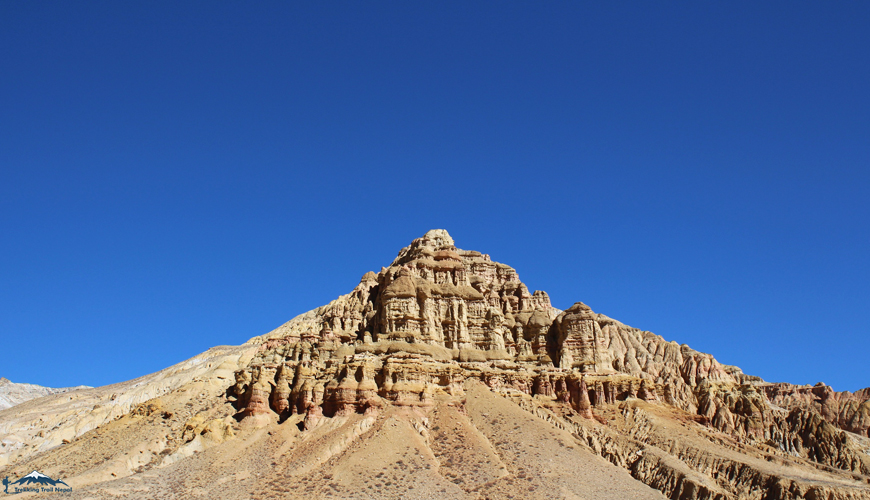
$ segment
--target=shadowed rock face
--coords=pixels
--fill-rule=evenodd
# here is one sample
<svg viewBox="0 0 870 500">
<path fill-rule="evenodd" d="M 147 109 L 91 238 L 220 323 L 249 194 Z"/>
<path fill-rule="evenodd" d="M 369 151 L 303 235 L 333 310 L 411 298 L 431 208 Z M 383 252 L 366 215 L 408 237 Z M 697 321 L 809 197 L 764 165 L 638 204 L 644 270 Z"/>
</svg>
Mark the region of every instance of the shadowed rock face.
<svg viewBox="0 0 870 500">
<path fill-rule="evenodd" d="M 585 451 L 596 454 L 668 497 L 684 499 L 791 499 L 795 498 L 870 499 L 870 390 L 838 393 L 823 385 L 812 387 L 770 383 L 718 362 L 713 356 L 616 321 L 579 302 L 564 311 L 552 307 L 545 291 L 529 292 L 514 269 L 479 252 L 458 249 L 447 231 L 434 229 L 401 250 L 390 266 L 365 274 L 351 293 L 299 316 L 267 334 L 250 340 L 228 363 L 236 372 L 199 370 L 195 378 L 175 381 L 172 391 L 130 413 L 184 428 L 182 436 L 162 436 L 163 455 L 147 463 L 165 467 L 210 447 L 229 446 L 243 436 L 246 444 L 263 430 L 292 437 L 278 446 L 282 453 L 323 448 L 329 452 L 292 463 L 293 471 L 338 470 L 345 449 L 350 463 L 360 464 L 359 449 L 397 440 L 388 429 L 409 429 L 421 440 L 419 456 L 456 456 L 440 464 L 433 485 L 452 477 L 448 498 L 476 498 L 527 495 L 531 498 L 573 498 L 568 490 L 553 490 L 538 481 L 531 489 L 519 488 L 511 481 L 526 480 L 526 470 L 537 470 L 536 477 L 567 475 L 541 469 L 563 453 L 552 448 L 543 455 L 517 451 L 535 449 L 537 441 L 516 440 L 533 428 L 561 433 Z M 471 441 L 484 439 L 470 456 L 488 457 L 466 471 L 453 462 L 464 455 L 442 443 L 456 439 L 437 424 L 448 416 L 444 422 Z M 407 498 L 419 493 L 403 488 L 394 497 Z M 513 471 L 513 460 L 533 460 Z M 163 409 L 167 401 L 176 401 L 179 409 Z M 623 498 L 616 494 L 601 493 L 595 498 Z M 32 433 L 39 424 L 21 422 Z M 565 464 L 578 458 L 568 451 Z M 546 495 L 530 493 L 540 486 Z"/>
</svg>

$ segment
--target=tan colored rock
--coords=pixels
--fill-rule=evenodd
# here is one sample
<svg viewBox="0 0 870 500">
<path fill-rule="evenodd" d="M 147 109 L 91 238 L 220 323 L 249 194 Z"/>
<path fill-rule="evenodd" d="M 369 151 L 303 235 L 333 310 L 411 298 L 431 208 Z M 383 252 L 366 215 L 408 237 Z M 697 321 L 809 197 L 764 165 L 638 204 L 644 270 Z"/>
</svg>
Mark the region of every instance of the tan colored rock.
<svg viewBox="0 0 870 500">
<path fill-rule="evenodd" d="M 45 387 L 33 384 L 19 383 L 14 383 L 4 377 L 0 377 L 0 410 L 6 409 L 29 400 L 52 394 L 58 394 L 83 389 L 91 388 L 87 386 L 82 386 L 62 388 L 53 388 Z"/>
<path fill-rule="evenodd" d="M 29 467 L 67 473 L 81 497 L 160 497 L 184 495 L 235 498 L 257 495 L 293 498 L 508 498 L 571 498 L 578 491 L 591 498 L 771 499 L 870 499 L 870 390 L 841 394 L 822 384 L 814 387 L 767 383 L 705 354 L 611 319 L 578 302 L 566 311 L 555 310 L 545 292 L 530 292 L 512 267 L 492 261 L 488 254 L 458 249 L 446 231 L 433 229 L 404 248 L 388 267 L 365 273 L 351 292 L 237 348 L 222 348 L 162 372 L 111 388 L 70 393 L 68 405 L 57 395 L 16 407 L 22 414 L 0 411 L 0 473 L 16 474 Z M 219 471 L 220 478 L 202 478 L 203 471 Z"/>
<path fill-rule="evenodd" d="M 556 344 L 559 356 L 559 366 L 563 368 L 577 369 L 582 372 L 605 373 L 613 371 L 611 355 L 606 342 L 606 338 L 597 321 L 597 316 L 589 307 L 582 303 L 578 303 L 560 314 L 555 321 L 555 329 L 557 333 Z"/>
</svg>

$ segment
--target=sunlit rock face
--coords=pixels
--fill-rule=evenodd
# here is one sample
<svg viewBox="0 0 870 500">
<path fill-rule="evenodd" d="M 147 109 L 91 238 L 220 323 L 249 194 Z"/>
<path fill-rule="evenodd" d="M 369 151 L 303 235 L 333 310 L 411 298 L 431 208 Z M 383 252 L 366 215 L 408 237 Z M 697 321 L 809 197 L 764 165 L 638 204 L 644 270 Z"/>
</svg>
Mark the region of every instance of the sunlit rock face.
<svg viewBox="0 0 870 500">
<path fill-rule="evenodd" d="M 450 235 L 444 230 L 432 230 L 402 250 L 392 264 L 377 273 L 367 272 L 352 292 L 317 310 L 303 321 L 290 322 L 266 337 L 284 342 L 295 339 L 311 343 L 326 342 L 352 343 L 357 342 L 401 341 L 411 343 L 422 343 L 454 350 L 472 350 L 493 351 L 493 355 L 506 359 L 519 356 L 528 361 L 551 363 L 547 350 L 547 335 L 553 319 L 560 312 L 551 306 L 549 298 L 544 291 L 530 292 L 510 266 L 492 261 L 488 255 L 456 248 Z"/>
<path fill-rule="evenodd" d="M 446 230 L 431 230 L 401 250 L 390 266 L 365 274 L 352 292 L 294 319 L 266 335 L 248 341 L 261 346 L 249 365 L 236 373 L 236 383 L 229 391 L 242 418 L 257 425 L 304 414 L 304 429 L 316 427 L 325 418 L 355 414 L 378 415 L 386 406 L 411 407 L 425 412 L 440 398 L 455 398 L 460 406 L 467 380 L 477 379 L 493 390 L 519 394 L 560 405 L 588 421 L 601 418 L 595 412 L 636 401 L 678 409 L 704 425 L 747 443 L 762 443 L 785 453 L 861 473 L 870 472 L 870 461 L 855 442 L 842 437 L 845 430 L 866 437 L 870 426 L 870 393 L 843 394 L 823 389 L 771 384 L 745 374 L 737 367 L 722 365 L 713 356 L 616 321 L 579 302 L 563 312 L 553 307 L 545 291 L 530 292 L 512 267 L 494 261 L 486 254 L 457 248 Z"/>
<path fill-rule="evenodd" d="M 614 371 L 612 365 L 612 357 L 608 349 L 607 335 L 603 332 L 597 320 L 597 315 L 585 304 L 578 302 L 557 317 L 554 326 L 560 367 L 565 368 L 577 369 L 582 372 L 608 373 Z"/>
<path fill-rule="evenodd" d="M 375 411 L 384 403 L 417 406 L 428 406 L 435 391 L 460 394 L 466 368 L 488 362 L 521 363 L 527 367 L 515 373 L 488 376 L 488 384 L 516 386 L 531 395 L 535 370 L 551 370 L 555 367 L 548 351 L 548 339 L 554 318 L 559 314 L 544 291 L 530 292 L 512 267 L 492 261 L 489 255 L 458 249 L 446 230 L 431 230 L 401 250 L 393 263 L 378 273 L 366 272 L 353 291 L 322 307 L 298 317 L 263 337 L 251 340 L 264 346 L 249 369 L 237 373 L 235 389 L 243 416 L 277 414 L 280 418 L 312 411 L 312 406 L 322 406 L 322 415 Z M 543 375 L 542 391 L 551 392 L 553 384 L 564 382 L 564 377 Z"/>
<path fill-rule="evenodd" d="M 373 309 L 377 311 L 374 323 L 364 326 L 371 330 L 372 338 L 421 342 L 453 349 L 475 349 L 500 352 L 512 357 L 521 352 L 526 356 L 546 356 L 546 333 L 556 312 L 545 292 L 539 291 L 532 294 L 520 280 L 515 270 L 506 265 L 492 261 L 488 255 L 456 248 L 451 237 L 443 230 L 432 230 L 401 251 L 395 261 L 378 275 L 378 294 L 372 298 Z"/>
<path fill-rule="evenodd" d="M 464 445 L 479 441 L 482 460 L 465 466 L 473 472 L 525 448 L 529 458 L 513 476 L 506 466 L 464 492 L 473 497 L 509 498 L 498 489 L 485 493 L 484 487 L 520 483 L 517 497 L 550 498 L 568 490 L 542 487 L 537 497 L 527 480 L 570 475 L 552 473 L 552 467 L 570 456 L 595 453 L 670 498 L 709 500 L 824 498 L 830 500 L 870 499 L 870 389 L 840 393 L 822 384 L 811 387 L 768 383 L 693 349 L 597 313 L 579 301 L 563 312 L 552 307 L 546 292 L 530 292 L 512 267 L 492 261 L 486 254 L 458 249 L 447 231 L 433 229 L 404 248 L 388 267 L 365 273 L 351 292 L 239 347 L 221 347 L 156 374 L 115 386 L 51 396 L 0 412 L 0 466 L 24 459 L 39 461 L 52 446 L 69 446 L 102 468 L 109 450 L 126 441 L 136 445 L 118 454 L 117 468 L 104 470 L 106 481 L 160 464 L 161 470 L 190 470 L 168 466 L 193 454 L 225 461 L 227 448 L 205 449 L 237 440 L 233 460 L 256 454 L 256 468 L 266 463 L 251 443 L 260 435 L 276 475 L 273 483 L 254 482 L 256 490 L 271 483 L 285 497 L 288 471 L 314 477 L 343 460 L 354 467 L 373 458 L 354 454 L 368 443 L 399 443 L 404 471 L 409 441 L 420 445 L 418 457 L 429 456 L 434 474 L 446 474 L 444 484 L 456 484 L 455 468 L 435 455 L 448 448 L 466 456 Z M 146 447 L 111 434 L 128 426 L 132 434 L 152 430 Z M 539 444 L 558 433 L 564 435 L 548 451 Z M 86 438 L 85 433 L 110 420 L 114 424 Z M 340 467 L 337 475 L 322 474 L 334 492 Z M 60 447 L 64 468 L 72 451 Z M 573 465 L 570 474 L 587 469 Z"/>
<path fill-rule="evenodd" d="M 734 384 L 744 375 L 736 368 L 727 369 L 710 356 L 598 314 L 580 301 L 564 312 L 553 307 L 545 291 L 530 292 L 512 267 L 494 261 L 486 254 L 457 248 L 447 232 L 436 228 L 402 249 L 392 263 L 378 272 L 366 272 L 352 292 L 288 322 L 271 333 L 251 340 L 263 346 L 249 368 L 238 375 L 234 391 L 245 416 L 276 414 L 280 417 L 311 411 L 326 414 L 375 411 L 384 403 L 426 406 L 434 393 L 461 394 L 462 381 L 472 375 L 492 387 L 511 387 L 526 394 L 553 397 L 582 409 L 584 415 L 592 415 L 589 408 L 631 398 L 667 403 L 695 413 L 700 403 L 694 388 L 703 382 Z M 581 385 L 577 374 L 587 376 Z"/>
</svg>

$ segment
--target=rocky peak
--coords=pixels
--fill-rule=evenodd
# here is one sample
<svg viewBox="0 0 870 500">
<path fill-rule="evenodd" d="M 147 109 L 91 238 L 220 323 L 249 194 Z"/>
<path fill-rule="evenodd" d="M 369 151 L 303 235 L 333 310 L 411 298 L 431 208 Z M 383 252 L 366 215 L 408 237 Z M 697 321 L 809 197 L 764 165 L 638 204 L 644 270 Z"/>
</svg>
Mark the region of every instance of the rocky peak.
<svg viewBox="0 0 870 500">
<path fill-rule="evenodd" d="M 827 449 L 818 444 L 847 430 L 867 437 L 870 424 L 870 394 L 839 395 L 827 387 L 801 388 L 769 384 L 732 366 L 721 365 L 714 357 L 594 312 L 581 301 L 564 311 L 553 308 L 545 291 L 530 292 L 513 267 L 493 261 L 486 253 L 459 249 L 447 232 L 436 228 L 410 243 L 387 268 L 365 274 L 352 292 L 296 318 L 268 334 L 248 341 L 261 347 L 249 366 L 239 371 L 232 392 L 242 415 L 255 421 L 287 418 L 295 414 L 305 414 L 305 428 L 314 428 L 322 418 L 359 413 L 372 416 L 388 405 L 431 408 L 435 397 L 462 398 L 464 382 L 475 378 L 493 389 L 553 401 L 589 420 L 598 418 L 595 412 L 637 400 L 676 409 L 711 427 L 745 441 L 777 446 L 791 454 L 808 453 L 813 460 L 862 473 L 870 472 L 870 463 L 853 444 Z M 805 416 L 808 410 L 819 417 Z"/>
<path fill-rule="evenodd" d="M 513 267 L 492 260 L 487 254 L 458 248 L 446 230 L 433 229 L 401 250 L 395 260 L 377 274 L 367 271 L 352 292 L 290 321 L 267 335 L 250 340 L 263 345 L 260 367 L 241 376 L 238 391 L 251 414 L 269 406 L 264 402 L 276 397 L 274 393 L 253 397 L 273 382 L 257 384 L 255 379 L 301 370 L 310 378 L 309 388 L 323 387 L 327 401 L 331 390 L 347 391 L 352 371 L 346 363 L 363 363 L 367 372 L 378 373 L 372 380 L 384 379 L 376 393 L 387 397 L 388 380 L 414 366 L 415 372 L 426 367 L 428 375 L 418 374 L 415 387 L 422 391 L 457 390 L 452 381 L 456 363 L 465 369 L 500 371 L 497 384 L 511 380 L 518 390 L 531 394 L 560 394 L 576 406 L 586 399 L 593 405 L 628 397 L 667 401 L 694 412 L 700 404 L 691 389 L 705 381 L 736 383 L 739 370 L 730 371 L 713 358 L 596 313 L 580 301 L 564 312 L 553 308 L 545 291 L 530 292 Z M 318 398 L 312 393 L 295 405 L 300 411 Z M 282 410 L 292 411 L 293 405 L 280 404 Z M 325 408 L 328 414 L 336 406 L 329 403 Z M 335 360 L 340 352 L 346 361 Z M 415 359 L 409 366 L 407 355 Z M 295 376 L 287 374 L 288 384 Z"/>
<path fill-rule="evenodd" d="M 445 229 L 431 229 L 421 237 L 414 240 L 409 246 L 402 249 L 399 253 L 399 259 L 410 253 L 425 251 L 433 252 L 440 251 L 447 251 L 456 250 L 453 239 Z"/>
<path fill-rule="evenodd" d="M 164 485 L 186 482 L 195 466 L 166 467 L 196 452 L 194 464 L 213 459 L 207 471 L 244 462 L 275 479 L 248 481 L 249 487 L 283 496 L 297 485 L 309 496 L 371 497 L 340 489 L 358 483 L 345 474 L 363 464 L 387 470 L 382 448 L 398 445 L 394 470 L 407 472 L 411 487 L 393 497 L 422 496 L 424 477 L 438 477 L 431 492 L 446 492 L 443 486 L 462 485 L 450 498 L 543 498 L 585 488 L 558 481 L 588 475 L 593 452 L 670 498 L 715 500 L 823 498 L 831 500 L 870 499 L 870 389 L 840 393 L 825 385 L 770 384 L 684 345 L 618 322 L 580 302 L 563 311 L 553 308 L 545 291 L 530 292 L 513 268 L 479 252 L 459 249 L 445 230 L 432 230 L 403 249 L 388 267 L 365 273 L 351 292 L 302 315 L 241 347 L 223 348 L 145 378 L 87 393 L 82 402 L 73 397 L 29 403 L 0 414 L 0 466 L 17 456 L 42 462 L 46 446 L 67 443 L 58 455 L 67 469 L 70 454 L 81 454 L 100 468 L 123 440 L 112 433 L 124 428 L 139 435 L 151 428 L 150 456 L 142 443 L 118 453 L 105 478 L 117 485 L 116 470 L 182 471 L 186 479 L 160 480 Z M 241 480 L 215 486 L 216 497 L 251 496 L 223 489 L 246 484 Z M 415 458 L 431 460 L 425 467 L 408 468 L 409 446 Z M 97 423 L 119 421 L 91 436 L 82 436 Z M 363 484 L 382 476 L 369 469 L 359 472 Z M 665 498 L 612 492 L 608 498 Z M 327 481 L 320 490 L 311 490 L 311 476 Z M 147 476 L 137 477 L 131 491 L 140 492 Z M 225 462 L 227 447 L 234 439 L 233 463 Z M 4 389 L 17 385 L 0 378 L 0 404 Z"/>
<path fill-rule="evenodd" d="M 391 340 L 425 344 L 452 349 L 468 349 L 491 351 L 489 357 L 509 359 L 518 355 L 533 356 L 545 364 L 551 363 L 547 350 L 547 336 L 550 325 L 559 311 L 551 306 L 548 295 L 542 291 L 531 293 L 512 267 L 492 261 L 489 256 L 478 252 L 458 249 L 449 234 L 444 229 L 433 229 L 401 250 L 395 260 L 377 274 L 367 272 L 354 290 L 304 318 L 297 318 L 258 341 L 308 336 L 309 341 L 326 340 L 325 334 L 345 341 L 366 343 Z"/>
</svg>

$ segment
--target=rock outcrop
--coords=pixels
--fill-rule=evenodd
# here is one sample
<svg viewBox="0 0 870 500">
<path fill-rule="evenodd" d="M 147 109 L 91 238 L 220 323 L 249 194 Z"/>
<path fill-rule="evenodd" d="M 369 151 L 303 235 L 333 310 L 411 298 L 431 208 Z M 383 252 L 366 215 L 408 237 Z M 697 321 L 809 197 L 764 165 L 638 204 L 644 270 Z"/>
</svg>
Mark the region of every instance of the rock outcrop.
<svg viewBox="0 0 870 500">
<path fill-rule="evenodd" d="M 237 374 L 237 383 L 231 391 L 243 416 L 270 411 L 285 418 L 296 413 L 311 415 L 313 405 L 321 408 L 316 414 L 328 417 L 370 412 L 385 405 L 415 406 L 425 412 L 439 394 L 462 399 L 464 381 L 475 378 L 495 391 L 509 390 L 561 404 L 584 419 L 601 419 L 595 414 L 635 400 L 683 411 L 692 421 L 730 436 L 745 445 L 757 446 L 783 456 L 797 457 L 852 473 L 869 474 L 867 450 L 848 435 L 868 436 L 868 390 L 854 394 L 834 392 L 824 387 L 807 388 L 767 383 L 732 366 L 722 365 L 714 357 L 596 313 L 580 301 L 563 312 L 553 308 L 545 291 L 530 292 L 513 268 L 494 261 L 486 254 L 458 249 L 445 230 L 432 230 L 402 250 L 390 266 L 365 274 L 353 292 L 248 342 L 261 346 L 251 365 Z M 275 377 L 276 370 L 296 376 Z"/>
<path fill-rule="evenodd" d="M 166 457 L 135 464 L 164 467 L 208 449 L 276 433 L 286 440 L 266 446 L 274 458 L 297 452 L 287 475 L 333 470 L 345 455 L 351 464 L 369 463 L 377 448 L 358 458 L 353 443 L 380 442 L 377 433 L 397 432 L 402 442 L 417 442 L 417 457 L 445 457 L 432 481 L 453 499 L 527 495 L 536 499 L 535 489 L 557 487 L 539 478 L 554 476 L 538 462 L 513 465 L 533 455 L 516 451 L 538 445 L 516 439 L 533 428 L 562 467 L 584 453 L 597 454 L 645 485 L 633 494 L 648 497 L 653 488 L 674 499 L 870 499 L 870 388 L 850 394 L 819 385 L 813 387 L 769 383 L 717 361 L 713 356 L 616 321 L 579 302 L 562 312 L 552 306 L 546 292 L 528 290 L 514 269 L 479 252 L 459 249 L 445 230 L 432 230 L 403 249 L 388 267 L 364 274 L 354 290 L 224 354 L 234 372 L 184 368 L 198 375 L 152 393 L 166 401 L 179 401 L 174 410 L 142 401 L 140 383 L 124 389 L 124 400 L 141 404 L 131 414 L 150 420 L 153 429 L 180 428 L 179 436 L 158 432 Z M 430 418 L 461 434 L 477 463 L 468 472 L 457 466 L 451 447 L 431 441 L 455 439 Z M 21 461 L 46 448 L 19 443 L 6 462 Z M 33 437 L 40 423 L 19 421 L 17 430 Z M 73 431 L 64 422 L 70 440 L 101 424 Z M 520 489 L 513 480 L 527 480 L 539 485 Z M 203 394 L 181 407 L 190 390 Z M 0 418 L 0 430 L 10 432 L 11 427 Z M 441 484 L 445 477 L 452 477 L 450 489 Z M 407 488 L 395 496 L 410 496 Z"/>
<path fill-rule="evenodd" d="M 513 268 L 494 261 L 486 254 L 458 249 L 445 230 L 433 230 L 400 251 L 393 263 L 376 274 L 368 271 L 350 294 L 294 319 L 270 333 L 248 341 L 261 349 L 247 370 L 239 373 L 233 392 L 244 415 L 258 415 L 270 411 L 285 417 L 306 410 L 308 404 L 323 405 L 324 414 L 345 413 L 377 398 L 423 405 L 428 393 L 445 391 L 455 395 L 466 376 L 478 376 L 493 388 L 508 384 L 529 395 L 558 396 L 576 406 L 607 404 L 634 397 L 650 401 L 662 401 L 690 412 L 697 412 L 708 383 L 735 385 L 747 378 L 737 368 L 723 366 L 712 357 L 593 312 L 587 305 L 579 302 L 564 312 L 553 308 L 545 291 L 530 292 Z M 590 389 L 581 391 L 579 382 L 570 381 L 573 373 L 587 374 Z M 364 396 L 356 386 L 365 385 Z M 582 410 L 591 418 L 592 410 Z"/>
</svg>

